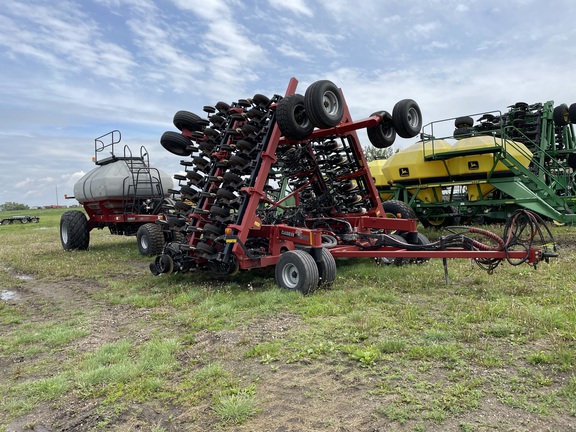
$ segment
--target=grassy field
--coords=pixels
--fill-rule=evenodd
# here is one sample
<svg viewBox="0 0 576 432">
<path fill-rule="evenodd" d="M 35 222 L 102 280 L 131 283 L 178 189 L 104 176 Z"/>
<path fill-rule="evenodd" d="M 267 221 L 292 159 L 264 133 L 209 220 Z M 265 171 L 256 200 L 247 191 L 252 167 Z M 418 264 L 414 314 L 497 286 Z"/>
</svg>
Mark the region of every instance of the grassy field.
<svg viewBox="0 0 576 432">
<path fill-rule="evenodd" d="M 0 226 L 0 431 L 44 430 L 249 431 L 565 431 L 576 430 L 576 293 L 574 227 L 553 227 L 561 256 L 535 268 L 525 265 L 501 265 L 490 276 L 467 260 L 449 260 L 450 284 L 446 286 L 441 259 L 410 267 L 377 266 L 370 260 L 338 260 L 338 277 L 333 287 L 305 296 L 276 288 L 271 271 L 250 271 L 229 279 L 201 273 L 153 277 L 147 269 L 151 259 L 139 256 L 134 237 L 111 236 L 107 231 L 92 231 L 89 251 L 66 253 L 60 246 L 58 223 L 63 210 L 13 212 L 40 216 L 40 224 Z M 502 228 L 493 225 L 490 229 L 500 234 Z M 429 238 L 440 234 L 423 230 Z"/>
</svg>

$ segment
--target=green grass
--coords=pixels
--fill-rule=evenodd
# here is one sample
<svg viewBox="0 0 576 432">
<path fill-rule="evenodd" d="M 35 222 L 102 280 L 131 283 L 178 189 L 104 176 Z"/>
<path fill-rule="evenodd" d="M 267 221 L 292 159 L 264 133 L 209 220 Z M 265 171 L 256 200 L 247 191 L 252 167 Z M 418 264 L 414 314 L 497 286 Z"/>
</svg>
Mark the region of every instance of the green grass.
<svg viewBox="0 0 576 432">
<path fill-rule="evenodd" d="M 0 361 L 6 371 L 0 378 L 0 430 L 12 420 L 49 404 L 57 407 L 78 399 L 101 406 L 102 426 L 131 415 L 130 406 L 172 406 L 164 421 L 175 412 L 197 418 L 224 429 L 255 421 L 266 413 L 266 395 L 261 388 L 289 369 L 305 376 L 318 368 L 338 375 L 345 382 L 362 382 L 363 394 L 377 406 L 367 415 L 413 430 L 437 430 L 451 421 L 462 430 L 476 430 L 471 420 L 486 401 L 496 401 L 503 407 L 547 421 L 557 415 L 564 419 L 576 417 L 576 301 L 573 272 L 574 250 L 560 251 L 561 256 L 536 270 L 528 266 L 501 266 L 490 276 L 465 260 L 449 260 L 450 285 L 445 284 L 441 260 L 404 267 L 379 267 L 369 260 L 338 260 L 338 277 L 332 288 L 306 296 L 276 289 L 271 271 L 246 272 L 234 278 L 221 278 L 206 274 L 183 274 L 155 277 L 145 270 L 150 259 L 139 256 L 134 237 L 111 236 L 107 231 L 93 230 L 89 252 L 64 252 L 60 246 L 58 226 L 62 210 L 26 211 L 40 216 L 40 224 L 0 226 L 0 289 L 27 295 L 31 282 L 36 287 L 72 283 L 77 291 L 74 299 L 37 295 L 32 303 L 0 301 Z M 108 319 L 121 322 L 109 335 L 98 335 L 98 318 L 109 310 Z M 576 234 L 576 227 L 555 228 L 556 236 L 569 238 Z M 148 430 L 163 430 L 164 423 L 157 419 L 147 424 Z"/>
</svg>

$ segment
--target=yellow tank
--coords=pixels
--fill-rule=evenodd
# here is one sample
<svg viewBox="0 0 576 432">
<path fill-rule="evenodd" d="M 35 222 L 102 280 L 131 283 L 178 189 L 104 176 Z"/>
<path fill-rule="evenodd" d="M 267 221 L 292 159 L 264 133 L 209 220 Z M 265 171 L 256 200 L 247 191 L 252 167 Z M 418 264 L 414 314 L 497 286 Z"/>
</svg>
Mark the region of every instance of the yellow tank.
<svg viewBox="0 0 576 432">
<path fill-rule="evenodd" d="M 388 182 L 382 173 L 382 168 L 387 161 L 387 159 L 376 159 L 368 162 L 368 167 L 372 177 L 374 180 L 376 186 L 387 186 Z M 391 193 L 379 192 L 382 200 L 385 201 L 393 198 L 395 196 Z"/>
<path fill-rule="evenodd" d="M 507 154 L 517 160 L 521 166 L 528 167 L 532 158 L 532 154 L 528 148 L 523 144 L 519 142 L 509 141 L 503 142 L 502 138 L 495 138 L 491 136 L 475 136 L 462 139 L 453 145 L 452 151 L 465 151 L 475 149 L 480 151 L 485 150 L 486 152 L 482 153 L 452 158 L 446 161 L 451 174 L 456 177 L 486 177 L 486 173 L 502 173 L 510 170 L 504 163 L 496 161 L 494 152 L 489 151 L 495 148 L 501 148 L 505 150 Z"/>
<path fill-rule="evenodd" d="M 435 140 L 424 143 L 420 141 L 390 156 L 382 167 L 382 174 L 388 181 L 409 184 L 420 184 L 428 182 L 431 179 L 435 180 L 441 178 L 446 179 L 449 174 L 443 161 L 433 161 L 425 162 L 424 156 L 452 150 L 452 146 L 447 142 L 443 140 Z"/>
</svg>

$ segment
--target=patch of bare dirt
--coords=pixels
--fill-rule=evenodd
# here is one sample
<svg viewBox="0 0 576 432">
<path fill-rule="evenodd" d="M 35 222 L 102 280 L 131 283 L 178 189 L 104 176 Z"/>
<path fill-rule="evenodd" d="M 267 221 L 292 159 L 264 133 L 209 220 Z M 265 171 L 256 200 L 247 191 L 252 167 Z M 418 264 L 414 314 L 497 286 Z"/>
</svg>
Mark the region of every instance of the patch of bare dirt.
<svg viewBox="0 0 576 432">
<path fill-rule="evenodd" d="M 180 360 L 217 361 L 248 383 L 257 381 L 257 401 L 260 412 L 242 425 L 224 425 L 218 422 L 208 404 L 190 407 L 157 402 L 134 404 L 112 417 L 104 416 L 97 402 L 83 400 L 79 395 L 70 395 L 64 400 L 42 405 L 33 412 L 12 421 L 6 428 L 6 432 L 39 432 L 104 430 L 127 431 L 182 431 L 197 432 L 214 431 L 263 432 L 371 432 L 419 430 L 420 425 L 417 421 L 392 422 L 377 410 L 398 397 L 375 395 L 377 380 L 369 374 L 360 373 L 345 363 L 324 361 L 264 364 L 257 358 L 244 358 L 246 347 L 282 336 L 289 331 L 302 330 L 303 323 L 296 316 L 283 314 L 233 330 L 201 331 L 195 334 L 194 342 Z M 96 281 L 69 278 L 58 283 L 39 283 L 33 279 L 23 281 L 16 287 L 3 287 L 17 295 L 8 302 L 25 310 L 32 322 L 47 322 L 82 310 L 90 333 L 76 342 L 75 348 L 79 353 L 92 352 L 105 344 L 124 338 L 144 341 L 157 329 L 149 309 L 120 305 L 112 305 L 93 296 L 101 288 Z M 576 419 L 568 417 L 544 418 L 511 408 L 494 399 L 485 398 L 478 410 L 446 421 L 433 430 L 454 431 L 470 430 L 479 431 L 514 431 L 521 432 L 544 431 L 576 431 Z M 12 374 L 22 356 L 0 357 L 0 367 L 5 373 Z M 55 351 L 54 356 L 64 355 Z"/>
</svg>

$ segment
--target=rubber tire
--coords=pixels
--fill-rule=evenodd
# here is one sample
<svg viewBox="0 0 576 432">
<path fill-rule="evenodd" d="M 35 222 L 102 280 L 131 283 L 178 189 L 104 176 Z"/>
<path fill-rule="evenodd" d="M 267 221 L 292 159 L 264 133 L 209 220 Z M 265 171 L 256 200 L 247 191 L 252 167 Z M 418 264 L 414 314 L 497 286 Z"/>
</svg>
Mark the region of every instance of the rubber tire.
<svg viewBox="0 0 576 432">
<path fill-rule="evenodd" d="M 304 101 L 304 96 L 299 94 L 294 94 L 283 98 L 279 101 L 276 110 L 276 118 L 278 126 L 283 136 L 290 140 L 302 140 L 308 137 L 314 131 L 314 125 L 310 120 L 306 112 Z"/>
<path fill-rule="evenodd" d="M 191 112 L 181 110 L 176 113 L 173 118 L 173 123 L 176 128 L 181 131 L 185 130 L 194 131 L 201 131 L 203 119 L 197 115 Z"/>
<path fill-rule="evenodd" d="M 190 156 L 192 152 L 192 142 L 190 139 L 179 133 L 171 131 L 165 131 L 160 140 L 161 145 L 168 151 L 176 155 L 181 156 Z"/>
<path fill-rule="evenodd" d="M 294 250 L 282 253 L 275 268 L 275 281 L 280 288 L 299 291 L 305 295 L 311 293 L 318 286 L 319 280 L 319 271 L 315 261 L 310 254 L 303 250 Z"/>
<path fill-rule="evenodd" d="M 308 116 L 313 125 L 321 129 L 327 129 L 338 125 L 342 120 L 344 109 L 343 99 L 339 88 L 333 82 L 326 80 L 321 80 L 313 83 L 307 88 L 304 97 L 305 109 Z"/>
<path fill-rule="evenodd" d="M 576 103 L 574 103 L 570 105 L 569 110 L 569 119 L 570 123 L 575 124 L 576 124 Z"/>
<path fill-rule="evenodd" d="M 62 245 L 64 250 L 87 250 L 88 248 L 90 239 L 88 221 L 86 215 L 80 211 L 75 210 L 66 212 L 61 216 L 60 225 L 60 236 Z"/>
<path fill-rule="evenodd" d="M 382 203 L 385 212 L 387 217 L 396 218 L 400 215 L 400 218 L 407 219 L 416 219 L 417 217 L 415 212 L 409 205 L 402 201 L 396 200 L 387 200 Z"/>
<path fill-rule="evenodd" d="M 164 245 L 164 237 L 162 229 L 160 226 L 154 223 L 146 223 L 138 228 L 136 235 L 138 249 L 141 255 L 146 256 L 155 256 L 161 253 Z"/>
<path fill-rule="evenodd" d="M 327 248 L 321 248 L 321 260 L 316 263 L 318 268 L 319 278 L 319 282 L 318 286 L 327 288 L 331 286 L 336 279 L 337 268 L 335 259 Z"/>
<path fill-rule="evenodd" d="M 400 266 L 410 264 L 419 264 L 430 261 L 428 258 L 395 258 L 393 262 L 394 266 Z M 426 236 L 420 233 L 417 233 L 417 239 L 416 244 L 421 245 L 426 245 L 431 243 Z"/>
<path fill-rule="evenodd" d="M 455 119 L 454 124 L 455 128 L 464 128 L 473 127 L 474 123 L 474 121 L 472 117 L 468 116 L 462 116 L 464 117 L 459 117 Z"/>
<path fill-rule="evenodd" d="M 448 217 L 436 218 L 432 217 L 428 218 L 418 218 L 424 227 L 428 228 L 432 228 L 439 229 L 443 227 L 448 226 L 455 225 L 457 219 L 453 216 L 446 216 Z M 456 213 L 456 208 L 450 206 L 449 210 L 453 213 Z"/>
<path fill-rule="evenodd" d="M 394 143 L 397 135 L 392 122 L 392 117 L 387 111 L 380 111 L 372 114 L 371 116 L 378 115 L 382 117 L 382 120 L 376 126 L 368 127 L 367 132 L 368 137 L 372 145 L 377 148 L 388 148 Z"/>
<path fill-rule="evenodd" d="M 553 119 L 556 126 L 564 126 L 568 124 L 569 120 L 569 109 L 567 105 L 566 104 L 562 104 L 557 106 L 556 106 L 553 111 Z"/>
<path fill-rule="evenodd" d="M 403 99 L 395 104 L 392 114 L 392 121 L 397 134 L 403 138 L 412 138 L 418 135 L 422 128 L 422 116 L 421 111 L 417 103 L 411 99 Z"/>
</svg>

